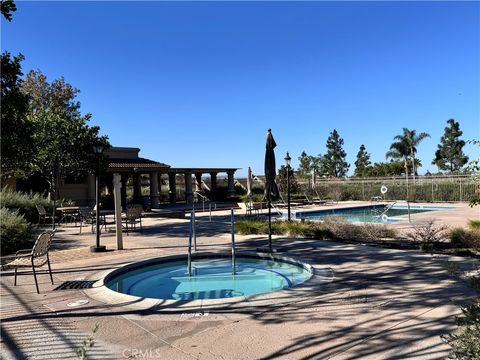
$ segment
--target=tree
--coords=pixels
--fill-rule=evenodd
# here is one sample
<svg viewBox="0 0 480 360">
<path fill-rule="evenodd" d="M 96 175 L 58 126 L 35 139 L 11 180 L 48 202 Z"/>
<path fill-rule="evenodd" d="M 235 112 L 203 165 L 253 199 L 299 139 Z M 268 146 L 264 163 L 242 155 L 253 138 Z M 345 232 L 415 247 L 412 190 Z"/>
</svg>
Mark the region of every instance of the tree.
<svg viewBox="0 0 480 360">
<path fill-rule="evenodd" d="M 463 166 L 468 162 L 468 156 L 465 155 L 462 150 L 465 145 L 465 141 L 459 139 L 463 133 L 459 128 L 459 123 L 453 119 L 449 119 L 446 123 L 450 126 L 445 127 L 443 136 L 442 136 L 438 145 L 438 149 L 435 154 L 435 158 L 433 159 L 432 164 L 436 165 L 440 170 L 453 172 L 460 171 Z"/>
<path fill-rule="evenodd" d="M 418 144 L 426 138 L 431 136 L 429 134 L 424 132 L 417 134 L 416 130 L 410 130 L 406 128 L 403 128 L 403 134 L 394 137 L 395 142 L 390 146 L 390 151 L 386 155 L 387 158 L 391 158 L 395 160 L 401 159 L 404 161 L 407 179 L 408 181 L 408 162 L 411 161 L 412 173 L 413 179 L 415 184 L 416 168 L 416 161 L 415 157 L 417 150 Z"/>
<path fill-rule="evenodd" d="M 409 150 L 408 145 L 404 139 L 399 139 L 390 145 L 390 150 L 386 154 L 386 159 L 390 158 L 395 161 L 403 161 L 405 173 L 407 188 L 408 190 L 408 168 Z"/>
<path fill-rule="evenodd" d="M 334 128 L 333 132 L 331 132 L 326 144 L 327 149 L 327 153 L 323 157 L 322 165 L 327 175 L 337 177 L 344 177 L 348 170 L 350 165 L 346 161 L 346 153 L 343 149 L 344 140 L 339 136 L 338 132 Z"/>
<path fill-rule="evenodd" d="M 16 11 L 17 9 L 15 3 L 14 4 L 13 0 L 2 0 L 1 3 L 1 12 L 7 21 L 11 21 L 12 19 L 12 13 Z"/>
<path fill-rule="evenodd" d="M 278 171 L 278 182 L 280 190 L 286 194 L 287 192 L 287 167 L 283 164 Z M 289 177 L 290 192 L 293 193 L 298 192 L 299 188 L 299 185 L 296 179 L 295 173 L 293 169 L 294 168 L 290 168 L 290 179 Z"/>
<path fill-rule="evenodd" d="M 308 154 L 304 151 L 303 150 L 301 154 L 298 158 L 299 162 L 299 169 L 298 167 L 297 175 L 302 178 L 306 178 L 310 176 L 311 166 L 312 166 L 311 161 L 311 156 L 307 155 Z"/>
<path fill-rule="evenodd" d="M 410 130 L 407 128 L 403 128 L 403 134 L 395 136 L 394 139 L 402 142 L 406 146 L 408 150 L 408 154 L 411 162 L 412 169 L 412 173 L 414 184 L 416 179 L 416 172 L 415 157 L 417 150 L 418 144 L 426 138 L 431 136 L 428 133 L 424 132 L 417 134 L 416 130 Z"/>
<path fill-rule="evenodd" d="M 365 144 L 362 144 L 359 149 L 355 163 L 356 168 L 355 169 L 354 176 L 357 176 L 362 177 L 366 176 L 366 171 L 367 167 L 371 164 L 370 159 L 370 154 L 368 154 L 364 145 Z"/>
<path fill-rule="evenodd" d="M 405 169 L 403 161 L 392 161 L 390 162 L 383 162 L 375 163 L 369 166 L 365 170 L 365 176 L 372 177 L 400 176 L 405 174 Z M 417 164 L 419 162 L 417 158 Z"/>
<path fill-rule="evenodd" d="M 299 163 L 299 168 L 296 174 L 302 178 L 312 178 L 313 174 L 311 173 L 315 172 L 315 175 L 319 175 L 323 173 L 322 168 L 322 156 L 320 155 L 316 156 L 308 155 L 304 150 L 298 159 L 300 164 Z"/>
<path fill-rule="evenodd" d="M 27 120 L 28 96 L 21 91 L 22 79 L 21 61 L 25 58 L 20 54 L 12 58 L 10 52 L 6 52 L 1 55 L 1 104 L 2 108 L 1 115 L 1 151 L 2 159 L 1 164 L 2 180 L 10 176 L 22 176 L 29 170 L 29 164 L 25 160 L 29 159 L 32 155 L 32 126 Z"/>
<path fill-rule="evenodd" d="M 49 184 L 49 195 L 55 201 L 57 197 L 59 179 L 71 175 L 94 171 L 96 162 L 92 148 L 93 143 L 101 143 L 108 147 L 107 137 L 99 135 L 99 126 L 90 127 L 86 124 L 91 119 L 91 114 L 81 115 L 80 110 L 80 104 L 75 98 L 79 91 L 66 82 L 62 77 L 49 84 L 46 77 L 39 71 L 30 71 L 22 84 L 22 91 L 29 96 L 27 117 L 34 129 L 32 139 L 33 155 L 31 159 L 26 159 L 30 165 L 32 171 L 41 174 Z"/>
</svg>

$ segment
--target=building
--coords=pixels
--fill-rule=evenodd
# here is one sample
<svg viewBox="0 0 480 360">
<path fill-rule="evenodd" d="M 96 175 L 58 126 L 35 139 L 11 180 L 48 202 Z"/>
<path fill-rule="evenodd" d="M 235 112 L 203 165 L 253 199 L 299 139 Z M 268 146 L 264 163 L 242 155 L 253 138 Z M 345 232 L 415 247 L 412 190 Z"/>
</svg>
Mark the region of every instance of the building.
<svg viewBox="0 0 480 360">
<path fill-rule="evenodd" d="M 127 183 L 133 183 L 133 198 L 138 202 L 146 200 L 141 193 L 141 177 L 149 176 L 149 207 L 154 208 L 159 208 L 162 182 L 162 176 L 168 178 L 168 203 L 177 203 L 177 177 L 180 175 L 184 177 L 185 200 L 188 204 L 193 203 L 195 192 L 202 192 L 202 177 L 205 173 L 209 175 L 210 190 L 213 195 L 217 190 L 217 174 L 222 173 L 227 173 L 227 190 L 229 195 L 235 195 L 235 184 L 234 175 L 238 168 L 174 168 L 169 165 L 149 159 L 139 157 L 140 148 L 120 147 L 113 147 L 104 152 L 109 160 L 108 169 L 105 177 L 108 193 L 113 194 L 113 174 L 119 174 L 121 179 L 121 194 L 122 206 L 127 205 Z M 71 199 L 79 204 L 88 205 L 95 203 L 95 177 L 92 173 L 84 179 L 77 180 L 63 179 L 59 187 L 59 194 L 61 198 Z"/>
</svg>

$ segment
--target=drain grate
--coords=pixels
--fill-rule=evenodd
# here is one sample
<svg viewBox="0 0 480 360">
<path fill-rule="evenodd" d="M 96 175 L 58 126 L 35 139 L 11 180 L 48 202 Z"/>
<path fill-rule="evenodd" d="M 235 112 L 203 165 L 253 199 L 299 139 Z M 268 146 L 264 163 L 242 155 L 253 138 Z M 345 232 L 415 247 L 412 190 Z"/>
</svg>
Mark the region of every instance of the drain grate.
<svg viewBox="0 0 480 360">
<path fill-rule="evenodd" d="M 89 281 L 85 280 L 75 280 L 73 281 L 67 281 L 63 283 L 54 289 L 54 291 L 59 290 L 82 289 L 86 289 L 93 288 L 93 284 L 98 280 Z"/>
</svg>

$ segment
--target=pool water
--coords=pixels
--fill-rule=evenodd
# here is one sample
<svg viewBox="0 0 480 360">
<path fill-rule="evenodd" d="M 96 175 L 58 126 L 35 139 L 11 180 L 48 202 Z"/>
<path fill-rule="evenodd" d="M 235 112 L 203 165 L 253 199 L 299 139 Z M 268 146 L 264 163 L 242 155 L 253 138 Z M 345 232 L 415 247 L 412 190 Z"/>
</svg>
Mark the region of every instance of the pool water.
<svg viewBox="0 0 480 360">
<path fill-rule="evenodd" d="M 140 297 L 182 300 L 225 298 L 254 295 L 276 291 L 291 287 L 304 282 L 312 276 L 311 272 L 299 265 L 286 262 L 252 258 L 240 258 L 236 259 L 235 275 L 232 275 L 232 261 L 228 258 L 209 258 L 192 261 L 192 277 L 188 275 L 187 265 L 186 261 L 176 261 L 150 265 L 118 275 L 107 281 L 106 286 L 112 290 L 123 293 Z"/>
<path fill-rule="evenodd" d="M 376 206 L 369 206 L 353 208 L 323 210 L 308 212 L 301 212 L 296 214 L 296 219 L 315 220 L 327 220 L 330 218 L 337 220 L 348 222 L 359 222 L 382 223 L 401 221 L 395 217 L 408 215 L 408 209 L 405 207 L 394 207 L 388 210 L 385 214 L 387 216 L 381 216 L 383 213 L 384 206 L 374 205 Z M 410 215 L 437 210 L 434 208 L 420 208 L 411 206 L 410 211 Z"/>
</svg>

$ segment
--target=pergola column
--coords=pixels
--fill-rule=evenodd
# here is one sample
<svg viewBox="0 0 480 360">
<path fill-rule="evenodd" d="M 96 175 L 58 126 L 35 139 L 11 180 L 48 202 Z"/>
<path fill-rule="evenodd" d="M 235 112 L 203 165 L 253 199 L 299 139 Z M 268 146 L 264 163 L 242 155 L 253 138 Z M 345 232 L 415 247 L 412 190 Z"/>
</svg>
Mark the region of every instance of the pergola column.
<svg viewBox="0 0 480 360">
<path fill-rule="evenodd" d="M 176 174 L 172 172 L 168 174 L 169 180 L 169 199 L 170 203 L 175 204 L 176 202 Z"/>
<path fill-rule="evenodd" d="M 134 191 L 133 193 L 134 201 L 139 201 L 141 196 L 141 187 L 140 174 L 136 173 L 133 176 L 133 183 Z"/>
<path fill-rule="evenodd" d="M 192 204 L 193 202 L 192 180 L 192 173 L 190 172 L 185 172 L 184 176 L 185 178 L 185 193 L 186 203 L 188 204 Z"/>
<path fill-rule="evenodd" d="M 231 170 L 229 170 L 228 172 L 227 170 L 228 180 L 228 195 L 230 196 L 234 196 L 235 194 L 234 176 L 235 171 Z"/>
<path fill-rule="evenodd" d="M 210 191 L 211 195 L 210 196 L 211 200 L 214 200 L 215 198 L 217 187 L 217 172 L 211 172 L 210 175 Z"/>
<path fill-rule="evenodd" d="M 161 193 L 162 185 L 162 181 L 161 176 L 163 175 L 159 172 L 158 171 L 157 181 L 158 185 L 159 205 L 161 202 Z"/>
<path fill-rule="evenodd" d="M 114 189 L 114 195 L 115 217 L 116 229 L 117 249 L 122 251 L 123 247 L 122 226 L 122 218 L 121 195 L 121 188 L 126 186 L 121 180 L 124 176 L 114 172 L 112 182 Z"/>
<path fill-rule="evenodd" d="M 202 182 L 202 173 L 195 173 L 195 180 L 196 180 L 195 184 L 196 192 L 201 192 L 202 190 L 201 184 Z"/>
<path fill-rule="evenodd" d="M 151 208 L 158 208 L 159 206 L 158 177 L 158 173 L 157 171 L 153 171 L 149 173 L 150 177 L 150 196 Z"/>
<path fill-rule="evenodd" d="M 128 174 L 121 173 L 121 185 L 122 183 L 121 190 L 121 201 L 122 207 L 124 207 L 125 209 L 127 202 L 127 186 Z"/>
</svg>

